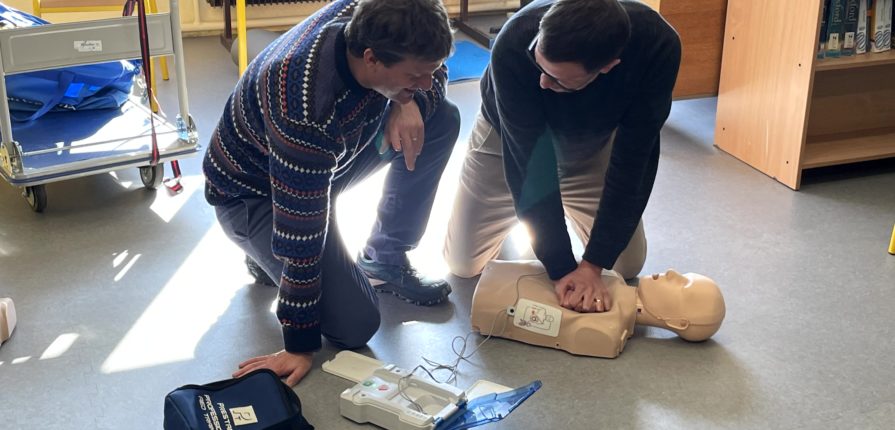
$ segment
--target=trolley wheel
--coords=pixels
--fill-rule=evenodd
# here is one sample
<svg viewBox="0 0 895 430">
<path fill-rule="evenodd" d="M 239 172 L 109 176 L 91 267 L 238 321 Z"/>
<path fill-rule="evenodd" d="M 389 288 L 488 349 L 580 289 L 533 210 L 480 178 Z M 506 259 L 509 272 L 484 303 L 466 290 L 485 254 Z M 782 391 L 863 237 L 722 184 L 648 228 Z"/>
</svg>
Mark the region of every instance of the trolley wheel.
<svg viewBox="0 0 895 430">
<path fill-rule="evenodd" d="M 143 184 L 146 188 L 155 189 L 159 187 L 163 182 L 164 170 L 163 164 L 159 164 L 155 166 L 147 166 L 139 167 L 140 176 Z"/>
<path fill-rule="evenodd" d="M 23 194 L 24 197 L 33 211 L 40 213 L 46 208 L 47 202 L 46 190 L 44 185 L 33 186 L 25 187 Z"/>
</svg>

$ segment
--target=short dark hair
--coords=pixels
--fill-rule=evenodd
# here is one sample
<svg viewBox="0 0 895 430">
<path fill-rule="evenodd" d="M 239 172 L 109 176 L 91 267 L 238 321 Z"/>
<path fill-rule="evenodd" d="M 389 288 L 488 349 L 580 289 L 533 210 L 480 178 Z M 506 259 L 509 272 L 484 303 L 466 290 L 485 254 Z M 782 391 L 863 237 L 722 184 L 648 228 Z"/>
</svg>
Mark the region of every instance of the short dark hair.
<svg viewBox="0 0 895 430">
<path fill-rule="evenodd" d="M 426 61 L 439 61 L 448 57 L 452 51 L 453 38 L 449 22 L 448 14 L 441 0 L 360 0 L 345 31 L 347 45 L 350 53 L 360 58 L 367 48 L 371 49 L 376 57 L 388 67 L 409 58 Z"/>
<path fill-rule="evenodd" d="M 538 49 L 549 62 L 573 62 L 581 64 L 587 71 L 591 72 L 600 69 L 619 57 L 630 39 L 630 20 L 627 13 L 617 0 L 557 0 L 549 9 L 540 21 Z"/>
</svg>

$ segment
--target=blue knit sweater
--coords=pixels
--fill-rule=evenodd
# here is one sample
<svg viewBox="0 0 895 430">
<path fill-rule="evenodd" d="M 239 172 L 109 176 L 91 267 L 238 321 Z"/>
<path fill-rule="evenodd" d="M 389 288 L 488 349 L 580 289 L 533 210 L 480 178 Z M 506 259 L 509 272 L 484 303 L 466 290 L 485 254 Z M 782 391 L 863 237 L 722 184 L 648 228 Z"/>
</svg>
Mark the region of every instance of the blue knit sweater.
<svg viewBox="0 0 895 430">
<path fill-rule="evenodd" d="M 355 0 L 339 0 L 328 5 L 283 35 L 262 52 L 249 66 L 226 104 L 222 117 L 212 136 L 203 164 L 206 180 L 206 199 L 212 205 L 222 205 L 240 198 L 270 197 L 273 205 L 273 254 L 285 264 L 279 283 L 277 316 L 282 325 L 286 351 L 293 352 L 313 351 L 321 347 L 319 305 L 322 284 L 320 260 L 324 246 L 331 201 L 330 190 L 332 181 L 374 138 L 383 120 L 388 100 L 378 93 L 362 87 L 352 75 L 348 66 L 344 29 L 356 5 Z M 445 95 L 446 69 L 442 68 L 436 74 L 432 89 L 414 96 L 425 119 L 429 117 Z"/>
</svg>

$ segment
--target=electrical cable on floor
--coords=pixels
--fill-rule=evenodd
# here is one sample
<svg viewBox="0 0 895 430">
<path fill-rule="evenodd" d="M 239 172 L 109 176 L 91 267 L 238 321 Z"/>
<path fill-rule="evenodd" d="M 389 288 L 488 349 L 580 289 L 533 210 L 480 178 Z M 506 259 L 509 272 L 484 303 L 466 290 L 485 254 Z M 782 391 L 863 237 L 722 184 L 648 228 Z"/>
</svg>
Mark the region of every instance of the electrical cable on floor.
<svg viewBox="0 0 895 430">
<path fill-rule="evenodd" d="M 512 303 L 496 314 L 486 337 L 474 347 L 472 351 L 466 354 L 466 350 L 469 344 L 469 337 L 477 332 L 469 331 L 464 337 L 456 336 L 452 339 L 451 347 L 456 357 L 453 363 L 449 364 L 440 363 L 425 357 L 420 357 L 432 368 L 428 368 L 423 365 L 418 365 L 410 372 L 398 380 L 399 395 L 406 400 L 419 412 L 423 412 L 422 407 L 407 395 L 405 391 L 409 387 L 408 380 L 414 375 L 417 370 L 422 370 L 434 381 L 440 383 L 455 384 L 459 370 L 460 361 L 468 361 L 479 349 L 485 343 L 494 335 L 494 328 L 498 318 L 502 315 L 513 316 L 510 312 L 513 306 L 518 302 L 520 294 L 520 281 L 525 278 L 539 276 L 547 272 L 543 271 L 533 274 L 523 275 L 518 278 L 515 283 L 516 296 Z M 444 370 L 450 371 L 449 377 L 441 381 L 432 373 Z M 502 336 L 507 325 L 505 320 L 500 332 Z M 458 350 L 458 341 L 462 342 Z"/>
</svg>

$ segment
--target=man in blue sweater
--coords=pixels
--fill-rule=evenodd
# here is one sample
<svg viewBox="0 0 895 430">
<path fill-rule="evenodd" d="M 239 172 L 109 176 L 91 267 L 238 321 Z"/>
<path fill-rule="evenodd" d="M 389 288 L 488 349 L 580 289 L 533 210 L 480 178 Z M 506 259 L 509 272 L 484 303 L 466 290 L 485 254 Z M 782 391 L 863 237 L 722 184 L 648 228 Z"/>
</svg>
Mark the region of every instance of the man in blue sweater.
<svg viewBox="0 0 895 430">
<path fill-rule="evenodd" d="M 636 277 L 644 264 L 647 246 L 641 219 L 653 186 L 659 158 L 659 133 L 670 112 L 672 91 L 679 67 L 681 50 L 678 35 L 655 11 L 637 1 L 599 0 L 536 0 L 519 11 L 503 26 L 492 49 L 492 60 L 481 83 L 483 104 L 472 133 L 446 241 L 445 256 L 453 273 L 464 278 L 478 275 L 488 261 L 496 257 L 508 233 L 520 219 L 529 227 L 534 252 L 554 281 L 557 297 L 564 307 L 582 312 L 601 312 L 611 309 L 612 300 L 599 275 L 603 268 L 614 269 L 627 278 Z M 564 217 L 568 216 L 586 248 L 580 263 L 575 260 Z"/>
<path fill-rule="evenodd" d="M 234 377 L 261 368 L 272 369 L 294 386 L 310 369 L 313 352 L 321 347 L 321 335 L 340 348 L 362 347 L 378 329 L 380 318 L 375 289 L 392 293 L 415 304 L 430 305 L 442 302 L 451 290 L 447 282 L 423 278 L 410 266 L 405 253 L 417 245 L 425 229 L 439 180 L 460 130 L 458 108 L 445 98 L 446 72 L 443 63 L 453 46 L 446 10 L 440 0 L 336 0 L 277 39 L 250 64 L 227 103 L 204 160 L 207 201 L 214 206 L 223 231 L 280 287 L 276 313 L 282 327 L 285 350 L 242 362 Z M 342 242 L 333 209 L 335 197 L 385 165 L 390 165 L 373 232 L 356 264 Z"/>
</svg>

